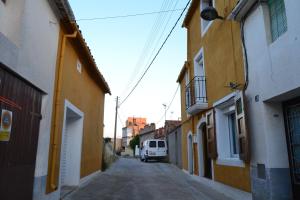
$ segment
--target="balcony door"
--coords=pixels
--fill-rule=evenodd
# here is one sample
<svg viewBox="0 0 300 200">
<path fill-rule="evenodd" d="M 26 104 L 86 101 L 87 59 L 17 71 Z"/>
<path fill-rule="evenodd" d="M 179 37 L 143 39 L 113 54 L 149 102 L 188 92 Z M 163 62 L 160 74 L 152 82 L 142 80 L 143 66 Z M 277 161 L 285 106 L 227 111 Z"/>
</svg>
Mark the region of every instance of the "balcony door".
<svg viewBox="0 0 300 200">
<path fill-rule="evenodd" d="M 195 99 L 195 103 L 206 103 L 206 83 L 205 72 L 203 54 L 203 50 L 201 49 L 194 61 L 194 81 Z"/>
</svg>

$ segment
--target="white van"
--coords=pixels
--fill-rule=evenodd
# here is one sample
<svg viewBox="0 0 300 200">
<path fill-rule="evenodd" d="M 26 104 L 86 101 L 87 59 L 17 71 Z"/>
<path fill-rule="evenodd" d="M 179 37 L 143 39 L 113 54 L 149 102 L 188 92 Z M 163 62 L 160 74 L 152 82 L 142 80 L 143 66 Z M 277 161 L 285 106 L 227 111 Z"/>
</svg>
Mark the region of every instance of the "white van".
<svg viewBox="0 0 300 200">
<path fill-rule="evenodd" d="M 167 149 L 166 140 L 152 139 L 151 140 L 147 140 L 143 142 L 140 153 L 140 160 L 143 161 L 147 162 L 150 159 L 161 160 L 166 158 L 167 154 Z"/>
</svg>

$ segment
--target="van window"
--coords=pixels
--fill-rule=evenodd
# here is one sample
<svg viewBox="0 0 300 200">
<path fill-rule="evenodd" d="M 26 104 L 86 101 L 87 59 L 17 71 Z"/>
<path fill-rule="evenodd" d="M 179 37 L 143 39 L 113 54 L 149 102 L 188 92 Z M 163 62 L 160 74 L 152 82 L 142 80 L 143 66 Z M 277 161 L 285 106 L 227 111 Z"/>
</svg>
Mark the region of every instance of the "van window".
<svg viewBox="0 0 300 200">
<path fill-rule="evenodd" d="M 156 141 L 150 141 L 149 143 L 149 147 L 156 147 Z"/>
<path fill-rule="evenodd" d="M 165 147 L 165 142 L 163 141 L 158 141 L 158 147 Z"/>
</svg>

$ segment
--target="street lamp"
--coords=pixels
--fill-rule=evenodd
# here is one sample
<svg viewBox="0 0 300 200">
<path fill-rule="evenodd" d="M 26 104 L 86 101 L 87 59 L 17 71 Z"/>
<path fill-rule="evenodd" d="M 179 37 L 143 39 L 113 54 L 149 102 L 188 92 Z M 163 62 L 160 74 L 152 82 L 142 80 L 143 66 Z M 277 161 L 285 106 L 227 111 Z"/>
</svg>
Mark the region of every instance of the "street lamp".
<svg viewBox="0 0 300 200">
<path fill-rule="evenodd" d="M 219 15 L 217 11 L 214 7 L 210 6 L 207 7 L 201 11 L 201 18 L 203 18 L 203 19 L 208 21 L 212 21 L 216 19 L 221 19 L 223 20 L 224 18 L 220 16 Z"/>
<path fill-rule="evenodd" d="M 166 111 L 167 105 L 166 104 L 162 104 L 165 110 L 165 123 L 166 121 Z"/>
</svg>

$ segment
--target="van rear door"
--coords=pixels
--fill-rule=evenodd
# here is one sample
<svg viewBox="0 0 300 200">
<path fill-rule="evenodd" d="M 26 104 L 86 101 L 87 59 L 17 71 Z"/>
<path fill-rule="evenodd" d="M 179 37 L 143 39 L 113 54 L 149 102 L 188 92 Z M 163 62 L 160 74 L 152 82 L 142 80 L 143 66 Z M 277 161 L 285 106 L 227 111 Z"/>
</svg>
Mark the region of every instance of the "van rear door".
<svg viewBox="0 0 300 200">
<path fill-rule="evenodd" d="M 151 156 L 157 156 L 157 141 L 153 140 L 155 141 L 151 141 L 150 139 L 149 143 L 149 147 L 148 150 L 149 148 L 148 155 Z"/>
<path fill-rule="evenodd" d="M 157 153 L 158 155 L 156 156 L 166 156 L 167 154 L 167 150 L 165 141 L 161 140 L 163 141 L 158 141 L 157 143 L 158 149 Z"/>
</svg>

